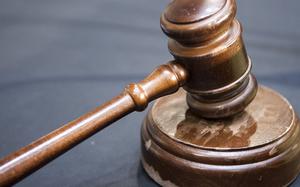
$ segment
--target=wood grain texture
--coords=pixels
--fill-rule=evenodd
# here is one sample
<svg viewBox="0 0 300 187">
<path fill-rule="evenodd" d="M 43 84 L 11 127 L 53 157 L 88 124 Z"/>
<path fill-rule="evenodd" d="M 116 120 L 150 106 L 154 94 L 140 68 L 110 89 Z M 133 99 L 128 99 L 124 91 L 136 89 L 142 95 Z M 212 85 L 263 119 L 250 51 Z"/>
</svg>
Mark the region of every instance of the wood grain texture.
<svg viewBox="0 0 300 187">
<path fill-rule="evenodd" d="M 231 116 L 240 112 L 252 101 L 256 94 L 257 86 L 255 76 L 250 75 L 252 65 L 242 38 L 242 27 L 239 21 L 235 18 L 237 8 L 235 0 L 213 1 L 203 1 L 175 0 L 170 3 L 161 15 L 161 27 L 165 34 L 170 37 L 168 45 L 170 53 L 174 56 L 175 60 L 182 63 L 190 74 L 184 89 L 189 92 L 187 101 L 192 112 L 196 115 L 208 118 L 222 118 Z M 212 10 L 209 14 L 203 10 L 206 9 Z"/>
<path fill-rule="evenodd" d="M 16 183 L 54 159 L 107 126 L 115 121 L 136 110 L 140 111 L 146 108 L 147 104 L 154 99 L 177 91 L 184 83 L 187 77 L 185 70 L 178 64 L 171 63 L 166 65 L 162 65 L 155 70 L 144 80 L 137 84 L 130 84 L 123 93 L 90 112 L 86 114 L 41 138 L 0 160 L 0 186 L 9 186 Z"/>
<path fill-rule="evenodd" d="M 149 111 L 143 123 L 142 130 L 142 138 L 141 142 L 143 166 L 147 172 L 155 181 L 164 186 L 201 186 L 205 187 L 218 186 L 226 187 L 237 186 L 253 187 L 276 186 L 276 187 L 287 186 L 293 182 L 297 176 L 300 170 L 300 159 L 299 161 L 300 149 L 299 145 L 300 137 L 300 127 L 299 120 L 290 104 L 281 96 L 275 92 L 265 87 L 259 87 L 258 95 L 245 111 L 239 115 L 227 120 L 209 120 L 198 117 L 188 112 L 188 108 L 186 104 L 186 93 L 182 90 L 175 94 L 158 100 Z M 241 122 L 246 118 L 246 123 Z M 270 113 L 275 113 L 275 115 L 270 115 Z"/>
<path fill-rule="evenodd" d="M 36 0 L 17 1 L 3 0 L 0 7 L 1 20 L 0 39 L 0 54 L 1 58 L 0 69 L 0 120 L 1 126 L 0 135 L 0 153 L 1 157 L 19 148 L 46 133 L 58 128 L 61 124 L 110 99 L 112 95 L 116 95 L 128 82 L 134 82 L 140 80 L 152 69 L 163 61 L 170 59 L 166 46 L 166 39 L 161 33 L 159 26 L 159 15 L 169 0 L 131 0 L 127 1 L 117 0 L 85 1 L 75 0 L 71 2 L 66 0 L 55 1 L 51 0 L 40 1 Z M 135 113 L 125 118 L 84 142 L 15 186 L 41 186 L 45 187 L 60 186 L 127 186 L 158 186 L 147 175 L 139 164 L 139 142 L 140 138 L 138 124 L 142 119 L 144 113 Z M 298 9 L 300 2 L 296 0 L 292 0 L 287 3 L 280 0 L 266 1 L 254 0 L 252 1 L 238 1 L 238 16 L 244 27 L 244 36 L 249 54 L 252 59 L 254 73 L 260 82 L 273 88 L 285 95 L 299 112 L 300 109 L 300 96 L 299 36 L 300 30 Z M 291 186 L 299 186 L 298 180 Z"/>
</svg>

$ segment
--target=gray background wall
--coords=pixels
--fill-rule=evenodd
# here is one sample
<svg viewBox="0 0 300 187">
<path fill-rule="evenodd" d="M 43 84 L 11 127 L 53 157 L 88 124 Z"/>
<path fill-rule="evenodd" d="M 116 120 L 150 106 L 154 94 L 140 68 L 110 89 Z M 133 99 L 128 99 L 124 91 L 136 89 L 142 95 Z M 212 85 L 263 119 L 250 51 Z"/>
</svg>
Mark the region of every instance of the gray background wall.
<svg viewBox="0 0 300 187">
<path fill-rule="evenodd" d="M 154 67 L 171 59 L 167 49 L 167 39 L 162 33 L 159 27 L 159 15 L 169 1 L 166 0 L 27 0 L 1 0 L 0 5 L 0 153 L 1 157 L 25 145 L 114 96 L 119 93 L 128 82 L 135 82 L 147 75 Z M 139 162 L 139 138 L 140 124 L 145 113 L 135 113 L 128 116 L 89 139 L 18 184 L 20 186 L 157 186 L 147 176 L 142 169 Z M 247 0 L 238 0 L 238 16 L 244 27 L 244 37 L 249 54 L 252 59 L 254 67 L 253 71 L 261 83 L 277 90 L 289 99 L 294 106 L 296 110 L 300 111 L 300 68 L 299 64 L 300 50 L 300 15 L 299 11 L 300 1 L 296 0 Z M 293 186 L 300 185 L 299 179 Z"/>
</svg>

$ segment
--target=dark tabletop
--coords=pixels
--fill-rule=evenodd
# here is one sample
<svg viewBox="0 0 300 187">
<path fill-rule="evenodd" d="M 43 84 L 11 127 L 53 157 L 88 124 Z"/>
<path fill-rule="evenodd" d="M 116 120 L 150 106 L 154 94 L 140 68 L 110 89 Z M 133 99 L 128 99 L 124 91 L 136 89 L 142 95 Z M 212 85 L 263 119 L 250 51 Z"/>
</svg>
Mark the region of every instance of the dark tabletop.
<svg viewBox="0 0 300 187">
<path fill-rule="evenodd" d="M 154 67 L 171 59 L 167 49 L 167 39 L 159 28 L 159 20 L 160 14 L 169 1 L 165 0 L 28 0 L 1 0 L 0 5 L 0 156 L 2 157 L 21 147 L 102 103 L 120 92 L 127 83 L 140 80 L 151 71 Z M 140 150 L 140 130 L 141 122 L 145 113 L 133 113 L 92 137 L 18 184 L 20 186 L 157 186 L 143 171 L 139 162 Z M 300 0 L 247 0 L 238 0 L 238 16 L 244 27 L 244 37 L 248 53 L 251 57 L 253 62 L 253 70 L 260 83 L 275 89 L 288 98 L 296 110 L 300 111 L 300 21 Z M 300 178 L 293 185 L 300 185 Z"/>
</svg>

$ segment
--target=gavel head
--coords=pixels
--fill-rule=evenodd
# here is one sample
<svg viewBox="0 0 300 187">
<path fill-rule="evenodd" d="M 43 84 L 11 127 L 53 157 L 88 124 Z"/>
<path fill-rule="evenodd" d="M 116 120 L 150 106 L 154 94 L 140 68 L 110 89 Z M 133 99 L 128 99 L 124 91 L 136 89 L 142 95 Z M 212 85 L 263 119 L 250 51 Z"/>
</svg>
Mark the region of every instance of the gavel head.
<svg viewBox="0 0 300 187">
<path fill-rule="evenodd" d="M 242 111 L 255 97 L 257 89 L 257 85 L 255 77 L 250 73 L 251 67 L 251 62 L 246 52 L 241 33 L 242 29 L 240 24 L 235 17 L 236 13 L 236 5 L 234 0 L 173 0 L 165 10 L 161 17 L 161 27 L 164 32 L 169 38 L 169 43 L 168 45 L 170 53 L 174 56 L 176 62 L 181 63 L 188 70 L 189 77 L 184 87 L 187 92 L 187 102 L 192 112 L 197 115 L 208 118 L 221 118 L 230 116 Z"/>
</svg>

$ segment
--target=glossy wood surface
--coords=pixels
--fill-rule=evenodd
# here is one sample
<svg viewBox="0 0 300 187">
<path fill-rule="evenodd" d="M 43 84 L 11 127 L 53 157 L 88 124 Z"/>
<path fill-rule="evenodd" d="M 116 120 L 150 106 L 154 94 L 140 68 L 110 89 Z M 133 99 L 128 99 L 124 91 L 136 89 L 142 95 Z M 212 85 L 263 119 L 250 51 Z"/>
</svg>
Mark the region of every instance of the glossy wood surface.
<svg viewBox="0 0 300 187">
<path fill-rule="evenodd" d="M 136 110 L 140 111 L 144 109 L 150 101 L 158 97 L 172 93 L 178 90 L 184 83 L 187 77 L 187 74 L 181 66 L 175 63 L 170 63 L 159 67 L 144 80 L 137 84 L 131 84 L 117 97 L 88 113 L 41 138 L 0 160 L 0 186 L 9 186 L 14 184 L 62 154 L 81 142 L 107 126 L 113 122 Z"/>
<path fill-rule="evenodd" d="M 241 186 L 246 187 L 263 187 L 267 186 L 278 187 L 287 186 L 294 181 L 300 170 L 300 149 L 299 145 L 300 137 L 300 125 L 299 120 L 292 107 L 285 98 L 272 90 L 265 87 L 259 87 L 258 94 L 252 103 L 247 107 L 245 111 L 231 118 L 225 119 L 207 119 L 199 117 L 190 112 L 186 102 L 186 92 L 181 90 L 174 94 L 157 100 L 146 116 L 141 130 L 142 138 L 141 142 L 142 154 L 142 162 L 145 169 L 149 175 L 160 185 L 170 187 L 178 186 L 223 187 Z"/>
<path fill-rule="evenodd" d="M 0 50 L 0 111 L 0 153 L 1 157 L 31 142 L 35 139 L 51 131 L 111 98 L 119 93 L 122 88 L 130 82 L 135 82 L 141 79 L 162 62 L 167 62 L 170 58 L 166 45 L 166 38 L 161 32 L 159 25 L 159 15 L 170 0 L 103 0 L 99 1 L 91 0 L 58 1 L 48 0 L 2 0 L 0 4 Z M 135 112 L 98 133 L 16 185 L 16 187 L 38 186 L 43 187 L 63 186 L 90 187 L 108 186 L 139 187 L 137 186 L 156 187 L 159 186 L 151 180 L 140 166 L 140 141 L 139 126 L 145 113 Z M 248 53 L 251 57 L 253 64 L 253 72 L 261 83 L 276 90 L 286 97 L 294 107 L 296 111 L 300 111 L 300 91 L 299 40 L 300 26 L 299 22 L 300 14 L 299 9 L 300 1 L 296 0 L 288 1 L 277 0 L 267 1 L 255 0 L 247 1 L 239 0 L 237 13 L 244 29 L 244 38 Z M 300 186 L 299 179 L 291 186 L 296 187 Z"/>
<path fill-rule="evenodd" d="M 222 9 L 226 2 L 226 0 L 205 0 L 197 2 L 198 1 L 192 0 L 182 0 L 178 1 L 174 1 L 170 3 L 166 10 L 164 15 L 168 21 L 175 23 L 183 23 L 181 24 L 191 23 L 202 20 L 214 15 L 215 14 Z"/>
<path fill-rule="evenodd" d="M 236 4 L 235 0 L 204 1 L 174 0 L 167 7 L 161 16 L 161 26 L 166 35 L 170 37 L 168 45 L 170 53 L 174 56 L 175 60 L 183 64 L 189 73 L 190 77 L 183 88 L 189 92 L 187 101 L 192 112 L 197 115 L 208 118 L 222 118 L 234 115 L 242 111 L 253 99 L 256 93 L 257 87 L 255 76 L 250 75 L 252 65 L 242 38 L 242 26 L 235 17 L 236 13 Z"/>
</svg>

